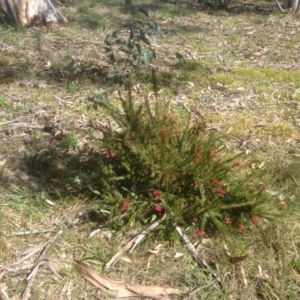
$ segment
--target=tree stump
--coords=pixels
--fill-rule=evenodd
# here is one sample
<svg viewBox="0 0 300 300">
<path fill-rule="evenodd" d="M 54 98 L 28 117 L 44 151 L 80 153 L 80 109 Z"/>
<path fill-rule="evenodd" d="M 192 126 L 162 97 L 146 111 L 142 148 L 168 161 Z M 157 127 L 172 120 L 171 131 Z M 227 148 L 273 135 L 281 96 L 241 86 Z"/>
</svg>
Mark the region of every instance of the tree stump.
<svg viewBox="0 0 300 300">
<path fill-rule="evenodd" d="M 54 23 L 66 23 L 67 19 L 62 15 L 60 11 L 56 9 L 50 0 L 0 0 L 0 11 L 9 17 L 15 24 L 28 27 L 35 25 L 48 25 Z"/>
</svg>

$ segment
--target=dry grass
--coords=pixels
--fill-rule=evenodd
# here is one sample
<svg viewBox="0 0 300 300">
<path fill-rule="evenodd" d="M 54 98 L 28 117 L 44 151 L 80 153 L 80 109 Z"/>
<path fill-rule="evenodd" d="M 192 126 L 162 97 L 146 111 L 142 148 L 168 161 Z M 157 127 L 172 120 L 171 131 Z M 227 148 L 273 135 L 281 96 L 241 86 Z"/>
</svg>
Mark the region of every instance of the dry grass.
<svg viewBox="0 0 300 300">
<path fill-rule="evenodd" d="M 129 255 L 132 263 L 119 262 L 105 275 L 132 283 L 180 288 L 186 292 L 182 299 L 195 289 L 202 288 L 188 299 L 300 299 L 299 218 L 299 101 L 300 97 L 299 16 L 280 14 L 270 2 L 245 5 L 233 3 L 229 11 L 204 10 L 194 1 L 165 2 L 148 0 L 143 2 L 151 17 L 161 26 L 163 34 L 158 40 L 157 48 L 171 53 L 165 63 L 158 66 L 159 71 L 170 75 L 166 81 L 161 76 L 160 95 L 165 98 L 171 97 L 174 105 L 183 104 L 204 116 L 210 127 L 227 133 L 231 138 L 230 148 L 247 153 L 253 167 L 264 170 L 267 178 L 277 176 L 274 186 L 268 187 L 270 192 L 278 193 L 278 202 L 286 200 L 287 206 L 283 211 L 283 217 L 279 224 L 263 222 L 251 231 L 229 237 L 223 236 L 210 237 L 199 242 L 198 237 L 190 237 L 193 243 L 198 240 L 197 251 L 216 269 L 222 283 L 221 287 L 215 283 L 211 274 L 200 268 L 182 243 L 170 245 L 164 241 L 154 239 L 151 235 Z M 15 273 L 21 265 L 33 263 L 36 255 L 13 267 L 26 249 L 44 245 L 53 238 L 54 232 L 30 234 L 15 236 L 13 232 L 50 229 L 64 231 L 47 251 L 47 263 L 41 267 L 34 282 L 31 299 L 108 299 L 86 281 L 71 263 L 72 259 L 81 259 L 91 263 L 100 273 L 105 273 L 104 266 L 122 245 L 131 239 L 134 232 L 126 234 L 115 232 L 110 240 L 105 231 L 89 238 L 89 234 L 104 222 L 95 211 L 95 202 L 72 194 L 70 182 L 63 175 L 65 154 L 93 143 L 88 118 L 104 119 L 100 112 L 86 111 L 86 105 L 77 101 L 81 96 L 89 95 L 100 86 L 106 87 L 100 77 L 86 71 L 82 76 L 72 76 L 68 68 L 73 59 L 85 67 L 103 60 L 102 46 L 106 35 L 132 19 L 146 20 L 137 10 L 125 10 L 121 1 L 92 1 L 70 2 L 63 10 L 72 22 L 64 26 L 49 29 L 35 28 L 26 30 L 13 28 L 3 23 L 0 26 L 0 265 L 0 287 L 13 299 L 20 299 L 26 283 L 25 274 Z M 61 157 L 56 157 L 56 173 L 44 174 L 45 161 L 24 160 L 24 154 L 51 152 L 51 147 L 61 147 Z M 50 134 L 43 131 L 46 122 L 53 122 L 60 139 L 55 144 Z M 152 89 L 143 81 L 133 95 L 140 98 Z M 186 58 L 187 68 L 181 68 L 175 56 L 177 50 Z M 147 264 L 150 253 L 158 244 L 162 244 L 160 251 L 153 256 L 149 270 Z M 70 170 L 70 176 L 76 176 L 77 166 Z M 179 252 L 185 254 L 180 258 L 173 258 Z M 73 137 L 63 144 L 71 132 Z M 110 91 L 111 100 L 116 96 Z M 9 265 L 9 271 L 1 273 Z"/>
</svg>

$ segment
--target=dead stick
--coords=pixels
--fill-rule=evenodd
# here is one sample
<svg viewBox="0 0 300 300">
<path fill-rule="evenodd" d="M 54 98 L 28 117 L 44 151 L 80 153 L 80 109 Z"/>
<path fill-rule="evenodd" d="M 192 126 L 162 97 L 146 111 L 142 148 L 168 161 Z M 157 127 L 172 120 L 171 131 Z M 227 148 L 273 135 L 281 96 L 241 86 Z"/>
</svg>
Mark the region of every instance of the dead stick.
<svg viewBox="0 0 300 300">
<path fill-rule="evenodd" d="M 211 283 L 211 284 L 203 286 L 197 288 L 191 292 L 190 292 L 188 297 L 187 297 L 182 300 L 192 300 L 194 295 L 198 292 L 207 287 L 211 286 L 213 283 Z"/>
<path fill-rule="evenodd" d="M 120 251 L 114 255 L 111 259 L 106 265 L 106 271 L 110 269 L 117 261 L 126 251 L 130 249 L 134 242 L 136 238 L 133 239 L 122 248 L 121 251 Z"/>
<path fill-rule="evenodd" d="M 188 248 L 193 255 L 201 266 L 208 269 L 209 270 L 211 270 L 210 266 L 209 266 L 205 260 L 200 258 L 195 248 L 191 243 L 186 235 L 184 234 L 179 226 L 175 224 L 175 226 L 174 224 L 176 230 L 186 244 Z M 212 272 L 212 274 L 218 282 L 220 285 L 221 283 L 221 281 L 217 274 Z"/>
<path fill-rule="evenodd" d="M 6 271 L 10 277 L 17 276 L 21 274 L 24 274 L 29 272 L 33 268 L 34 264 L 29 264 L 31 265 L 26 265 L 19 268 L 7 268 Z M 43 261 L 42 264 L 45 264 L 46 262 L 47 261 Z"/>
<path fill-rule="evenodd" d="M 4 266 L 0 268 L 0 270 L 3 270 L 15 265 L 16 265 L 23 261 L 28 259 L 29 258 L 33 255 L 42 250 L 40 249 L 42 248 L 38 248 L 36 249 L 35 249 L 28 254 L 18 261 L 14 263 L 7 265 Z M 1 276 L 0 274 L 0 278 L 1 280 Z"/>
<path fill-rule="evenodd" d="M 46 253 L 51 245 L 54 243 L 58 236 L 62 234 L 64 232 L 61 230 L 59 230 L 51 241 L 47 243 L 43 250 L 39 255 L 35 263 L 31 272 L 27 278 L 27 284 L 22 296 L 21 300 L 25 300 L 29 299 L 30 295 L 31 288 L 39 267 L 41 265 L 45 258 Z"/>
<path fill-rule="evenodd" d="M 166 215 L 166 213 L 161 219 L 155 222 L 149 226 L 143 231 L 134 238 L 129 242 L 117 253 L 116 253 L 106 265 L 106 271 L 110 269 L 120 258 L 124 253 L 132 247 L 132 248 L 131 252 L 137 246 L 148 233 L 155 228 L 165 219 Z"/>
<path fill-rule="evenodd" d="M 10 300 L 9 296 L 8 296 L 4 290 L 0 289 L 0 299 L 3 300 Z"/>
<path fill-rule="evenodd" d="M 134 244 L 130 252 L 132 252 L 135 248 L 149 232 L 156 228 L 165 218 L 166 217 L 166 213 L 161 219 L 155 222 L 146 228 L 146 230 L 142 231 L 136 238 L 134 242 Z"/>
<path fill-rule="evenodd" d="M 44 233 L 53 232 L 57 229 L 54 227 L 52 228 L 45 229 L 39 230 L 35 230 L 19 232 L 13 232 L 12 235 L 17 236 L 24 235 L 35 234 Z"/>
</svg>

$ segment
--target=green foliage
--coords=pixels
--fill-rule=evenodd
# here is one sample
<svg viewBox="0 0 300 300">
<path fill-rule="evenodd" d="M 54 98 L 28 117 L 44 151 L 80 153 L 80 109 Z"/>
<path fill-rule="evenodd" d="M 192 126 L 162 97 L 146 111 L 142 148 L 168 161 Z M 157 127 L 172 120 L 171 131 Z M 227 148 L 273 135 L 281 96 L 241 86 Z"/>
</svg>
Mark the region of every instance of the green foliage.
<svg viewBox="0 0 300 300">
<path fill-rule="evenodd" d="M 159 65 L 152 43 L 156 43 L 161 30 L 157 24 L 149 21 L 143 22 L 135 20 L 128 25 L 106 36 L 103 47 L 106 55 L 103 81 L 114 83 L 112 90 L 118 85 L 127 86 L 129 93 L 128 99 L 119 98 L 120 103 L 111 103 L 108 98 L 108 90 L 100 88 L 88 97 L 82 97 L 79 101 L 89 101 L 96 110 L 101 105 L 110 120 L 109 125 L 97 124 L 100 138 L 90 150 L 89 155 L 80 157 L 81 163 L 75 182 L 79 187 L 93 193 L 99 200 L 99 211 L 109 219 L 114 220 L 114 226 L 118 228 L 132 227 L 138 224 L 148 224 L 166 215 L 164 224 L 159 227 L 162 234 L 171 237 L 176 223 L 203 236 L 206 232 L 244 230 L 249 222 L 257 222 L 259 218 L 269 218 L 273 212 L 266 204 L 270 199 L 264 188 L 263 178 L 237 162 L 237 157 L 225 149 L 225 137 L 214 131 L 207 129 L 204 121 L 192 119 L 190 113 L 173 108 L 169 102 L 158 101 L 156 76 L 152 76 L 156 100 L 153 104 L 147 100 L 136 104 L 130 93 L 132 81 L 137 82 L 143 74 Z M 98 68 L 88 68 L 80 62 L 74 60 L 64 68 L 65 72 L 75 77 L 89 69 L 94 73 Z M 76 135 L 70 135 L 57 145 L 62 148 L 74 148 L 79 144 Z M 180 68 L 192 70 L 192 65 L 187 62 L 182 54 L 175 52 Z M 77 91 L 76 79 L 69 82 L 68 88 L 71 93 Z"/>
<path fill-rule="evenodd" d="M 49 169 L 49 167 L 51 164 L 51 155 L 50 157 L 48 151 L 44 151 L 42 152 L 28 155 L 24 152 L 24 161 L 23 159 L 24 164 L 23 167 L 29 174 L 36 175 Z"/>
<path fill-rule="evenodd" d="M 74 148 L 79 145 L 78 144 L 79 142 L 77 134 L 73 133 L 72 133 L 68 135 L 59 143 L 60 148 L 61 147 L 66 149 L 73 148 Z"/>
<path fill-rule="evenodd" d="M 108 95 L 106 91 L 100 87 L 91 94 L 92 95 L 80 97 L 77 101 L 81 103 L 86 102 L 88 103 L 88 110 L 92 108 L 96 110 L 101 103 L 102 102 L 108 103 L 109 102 Z"/>
<path fill-rule="evenodd" d="M 101 50 L 100 62 L 92 59 L 82 60 L 72 58 L 71 61 L 57 63 L 53 62 L 51 75 L 56 80 L 68 82 L 67 90 L 71 93 L 77 92 L 80 86 L 81 80 L 92 80 L 93 82 L 101 83 L 102 87 L 118 89 L 127 85 L 130 77 L 133 82 L 149 82 L 150 72 L 153 68 L 160 69 L 162 78 L 165 84 L 172 85 L 171 79 L 174 77 L 174 72 L 168 68 L 169 61 L 173 61 L 172 51 L 159 47 L 153 47 L 154 42 L 156 45 L 161 34 L 161 27 L 156 23 L 147 19 L 147 21 L 133 20 L 128 21 L 127 24 L 105 36 Z M 174 55 L 177 59 L 177 63 L 172 65 L 176 68 L 180 68 L 186 71 L 186 78 L 191 73 L 187 71 L 195 71 L 196 65 L 196 61 L 186 60 L 185 56 L 174 50 Z M 99 24 L 100 20 L 96 15 L 95 21 L 93 16 L 87 15 L 87 19 L 84 21 L 97 28 L 105 30 L 106 23 Z M 81 9 L 83 14 L 84 9 L 88 7 L 86 3 Z M 192 54 L 188 51 L 185 51 L 189 56 L 193 58 Z M 80 99 L 85 100 L 86 96 Z M 197 68 L 197 75 L 199 73 Z"/>
<path fill-rule="evenodd" d="M 90 157 L 86 163 L 88 170 L 85 178 L 77 178 L 76 182 L 83 188 L 86 187 L 96 195 L 101 197 L 100 208 L 102 212 L 110 217 L 117 217 L 116 226 L 124 228 L 137 224 L 148 224 L 166 214 L 164 225 L 160 227 L 161 233 L 169 237 L 175 223 L 188 228 L 194 228 L 201 237 L 207 231 L 245 230 L 249 221 L 256 223 L 260 217 L 267 218 L 271 215 L 265 208 L 266 202 L 270 200 L 262 184 L 263 179 L 249 174 L 244 169 L 240 162 L 236 161 L 237 157 L 229 153 L 224 146 L 224 137 L 212 130 L 208 130 L 203 121 L 193 120 L 187 112 L 173 109 L 169 102 L 157 101 L 153 104 L 146 100 L 139 104 L 135 103 L 129 92 L 128 100 L 120 97 L 120 103 L 112 104 L 105 102 L 99 102 L 113 121 L 111 126 L 99 126 L 102 136 L 100 144 L 90 150 Z"/>
<path fill-rule="evenodd" d="M 77 10 L 78 13 L 81 14 L 79 13 L 83 14 L 87 14 L 89 10 L 89 6 L 86 4 L 82 4 L 84 5 L 79 6 Z"/>
<path fill-rule="evenodd" d="M 72 94 L 74 94 L 78 89 L 78 87 L 76 81 L 72 81 L 68 82 L 67 90 Z"/>
<path fill-rule="evenodd" d="M 6 96 L 2 94 L 1 96 L 0 94 L 0 109 L 5 109 L 7 111 L 11 111 L 13 109 L 13 105 L 7 101 L 7 100 Z M 4 116 L 0 115 L 1 118 Z"/>
<path fill-rule="evenodd" d="M 156 51 L 151 47 L 151 43 L 156 41 L 161 32 L 161 30 L 158 24 L 151 22 L 131 21 L 126 29 L 119 31 L 115 31 L 105 37 L 104 44 L 105 42 L 104 50 L 107 54 L 106 58 L 111 70 L 111 78 L 113 82 L 120 84 L 128 84 L 128 79 L 134 75 L 138 78 L 141 76 L 142 71 L 148 71 L 151 64 L 153 64 L 156 58 Z"/>
<path fill-rule="evenodd" d="M 79 89 L 78 83 L 80 78 L 87 79 L 91 79 L 94 83 L 96 80 L 107 86 L 117 85 L 126 86 L 130 77 L 134 80 L 141 79 L 148 80 L 145 75 L 151 70 L 154 64 L 160 64 L 165 56 L 167 56 L 171 53 L 160 53 L 160 59 L 158 62 L 156 52 L 151 43 L 156 43 L 161 33 L 161 28 L 157 23 L 148 21 L 146 22 L 131 20 L 129 24 L 107 35 L 104 40 L 101 57 L 101 62 L 90 60 L 82 61 L 75 59 L 61 64 L 53 65 L 53 71 L 52 75 L 56 80 L 63 81 L 68 81 L 68 92 L 73 93 Z M 105 30 L 106 25 L 105 22 L 99 23 L 102 20 L 97 17 L 87 15 L 85 22 L 89 23 L 89 27 L 94 27 L 98 30 Z M 89 6 L 86 5 L 79 8 L 83 15 L 85 9 Z"/>
</svg>

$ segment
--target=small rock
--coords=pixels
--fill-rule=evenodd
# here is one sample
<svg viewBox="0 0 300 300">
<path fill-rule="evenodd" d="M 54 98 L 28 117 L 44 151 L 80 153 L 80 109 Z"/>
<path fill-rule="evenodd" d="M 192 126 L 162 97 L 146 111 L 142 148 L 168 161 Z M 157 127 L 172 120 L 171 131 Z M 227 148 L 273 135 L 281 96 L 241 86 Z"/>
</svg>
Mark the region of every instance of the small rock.
<svg viewBox="0 0 300 300">
<path fill-rule="evenodd" d="M 45 133 L 46 132 L 52 132 L 54 128 L 54 123 L 52 122 L 46 122 L 43 129 Z"/>
</svg>

